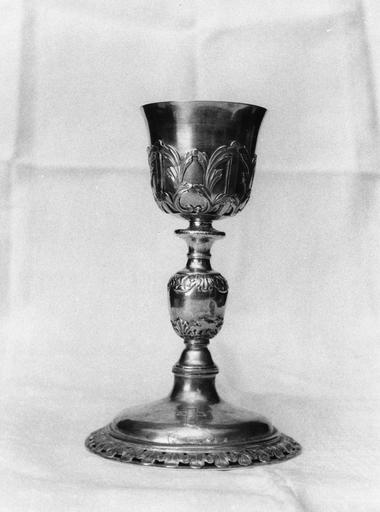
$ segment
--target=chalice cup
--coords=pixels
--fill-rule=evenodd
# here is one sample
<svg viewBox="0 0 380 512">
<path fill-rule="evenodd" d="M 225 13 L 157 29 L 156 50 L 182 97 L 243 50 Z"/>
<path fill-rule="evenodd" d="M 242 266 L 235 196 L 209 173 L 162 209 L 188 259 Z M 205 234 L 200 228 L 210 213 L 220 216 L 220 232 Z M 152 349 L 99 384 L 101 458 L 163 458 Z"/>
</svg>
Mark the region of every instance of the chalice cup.
<svg viewBox="0 0 380 512">
<path fill-rule="evenodd" d="M 223 324 L 228 288 L 227 280 L 212 268 L 210 262 L 212 243 L 226 235 L 212 226 L 212 221 L 237 214 L 247 203 L 250 196 L 256 163 L 255 148 L 259 129 L 266 110 L 260 106 L 228 102 L 192 101 L 188 102 L 161 102 L 142 106 L 147 121 L 151 144 L 148 150 L 153 196 L 162 211 L 183 217 L 189 221 L 189 228 L 176 230 L 176 234 L 186 241 L 188 248 L 186 267 L 172 276 L 168 284 L 170 320 L 174 330 L 184 341 L 185 347 L 178 361 L 173 367 L 174 385 L 169 397 L 154 402 L 126 409 L 108 425 L 92 433 L 85 442 L 88 449 L 100 456 L 122 462 L 170 468 L 233 468 L 266 464 L 289 459 L 300 453 L 301 446 L 291 438 L 279 432 L 268 420 L 254 412 L 231 404 L 219 397 L 215 385 L 215 378 L 218 370 L 208 349 L 210 339 L 216 336 Z"/>
</svg>

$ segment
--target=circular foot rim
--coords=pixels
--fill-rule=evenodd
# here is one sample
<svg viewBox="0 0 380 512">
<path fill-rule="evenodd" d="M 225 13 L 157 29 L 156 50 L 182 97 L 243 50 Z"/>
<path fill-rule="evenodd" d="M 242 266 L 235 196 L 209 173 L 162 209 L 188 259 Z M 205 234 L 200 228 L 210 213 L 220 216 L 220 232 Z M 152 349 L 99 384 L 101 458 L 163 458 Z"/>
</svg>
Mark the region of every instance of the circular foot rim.
<svg viewBox="0 0 380 512">
<path fill-rule="evenodd" d="M 111 434 L 109 425 L 92 433 L 86 440 L 85 445 L 92 452 L 104 458 L 126 463 L 130 463 L 148 466 L 172 468 L 215 469 L 229 469 L 238 468 L 276 463 L 288 460 L 298 455 L 301 451 L 301 446 L 295 440 L 288 436 L 280 433 L 274 438 L 251 444 L 247 442 L 244 446 L 208 447 L 203 445 L 181 446 L 167 446 L 140 444 L 116 438 Z"/>
</svg>

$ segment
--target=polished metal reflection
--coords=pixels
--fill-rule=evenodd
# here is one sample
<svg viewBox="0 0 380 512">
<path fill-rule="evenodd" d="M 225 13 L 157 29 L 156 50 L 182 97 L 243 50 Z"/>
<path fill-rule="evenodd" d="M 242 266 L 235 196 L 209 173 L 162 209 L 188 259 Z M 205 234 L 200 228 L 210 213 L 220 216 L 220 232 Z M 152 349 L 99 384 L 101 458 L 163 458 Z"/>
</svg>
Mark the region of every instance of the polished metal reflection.
<svg viewBox="0 0 380 512">
<path fill-rule="evenodd" d="M 265 464 L 288 459 L 300 453 L 300 445 L 291 438 L 280 433 L 267 419 L 256 413 L 233 405 L 220 398 L 215 387 L 215 377 L 218 371 L 208 348 L 210 339 L 217 335 L 223 325 L 228 289 L 227 280 L 210 266 L 211 246 L 225 234 L 213 228 L 212 221 L 238 213 L 248 203 L 253 181 L 256 161 L 255 150 L 258 132 L 266 110 L 262 107 L 240 103 L 195 101 L 197 102 L 166 102 L 149 104 L 143 107 L 149 130 L 151 146 L 148 150 L 153 195 L 158 206 L 166 212 L 181 216 L 189 220 L 189 228 L 177 230 L 176 234 L 186 242 L 188 250 L 186 267 L 172 276 L 168 284 L 170 320 L 174 330 L 184 341 L 185 347 L 179 360 L 173 367 L 174 385 L 171 394 L 166 398 L 152 403 L 126 409 L 108 425 L 92 433 L 86 441 L 87 447 L 100 456 L 124 462 L 164 467 L 187 468 L 229 468 Z"/>
</svg>

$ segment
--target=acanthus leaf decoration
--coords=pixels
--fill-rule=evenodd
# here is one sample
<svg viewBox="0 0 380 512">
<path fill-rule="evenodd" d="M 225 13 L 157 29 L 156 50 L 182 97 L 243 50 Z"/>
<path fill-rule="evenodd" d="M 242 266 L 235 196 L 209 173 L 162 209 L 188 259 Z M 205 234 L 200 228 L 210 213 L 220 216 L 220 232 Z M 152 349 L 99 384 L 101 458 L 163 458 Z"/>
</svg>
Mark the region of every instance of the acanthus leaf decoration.
<svg viewBox="0 0 380 512">
<path fill-rule="evenodd" d="M 221 179 L 222 175 L 222 169 L 217 166 L 226 162 L 232 158 L 232 153 L 231 149 L 234 142 L 229 147 L 225 145 L 221 146 L 215 150 L 211 156 L 207 167 L 206 174 L 205 185 L 212 191 L 217 182 Z"/>
<path fill-rule="evenodd" d="M 256 157 L 251 158 L 247 148 L 243 145 L 235 141 L 217 148 L 208 159 L 206 153 L 194 148 L 181 156 L 175 147 L 160 140 L 148 148 L 151 173 L 151 182 L 155 199 L 160 208 L 167 213 L 181 214 L 186 216 L 203 214 L 212 215 L 216 217 L 224 215 L 234 215 L 243 208 L 248 201 L 254 175 Z M 234 174 L 234 184 L 230 186 L 231 174 Z M 219 183 L 223 180 L 224 190 L 223 192 Z"/>
<path fill-rule="evenodd" d="M 161 140 L 158 142 L 159 152 L 162 156 L 162 160 L 167 162 L 166 172 L 168 176 L 172 181 L 174 185 L 179 186 L 182 180 L 181 169 L 181 158 L 179 154 L 175 148 L 168 144 L 164 144 Z"/>
</svg>

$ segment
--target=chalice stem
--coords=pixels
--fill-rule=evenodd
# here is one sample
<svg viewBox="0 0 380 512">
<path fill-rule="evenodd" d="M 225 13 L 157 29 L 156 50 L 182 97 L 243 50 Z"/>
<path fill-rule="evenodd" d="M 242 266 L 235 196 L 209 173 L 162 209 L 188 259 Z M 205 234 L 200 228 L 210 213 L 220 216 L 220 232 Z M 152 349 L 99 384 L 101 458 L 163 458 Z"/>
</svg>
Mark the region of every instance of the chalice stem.
<svg viewBox="0 0 380 512">
<path fill-rule="evenodd" d="M 171 395 L 172 399 L 192 402 L 203 401 L 219 402 L 219 397 L 215 389 L 215 376 L 218 370 L 207 347 L 211 338 L 215 336 L 222 326 L 224 311 L 228 290 L 227 282 L 223 276 L 212 269 L 210 261 L 211 255 L 210 249 L 214 242 L 224 236 L 223 232 L 215 230 L 212 226 L 211 221 L 203 221 L 199 219 L 191 219 L 188 229 L 177 230 L 176 234 L 185 240 L 188 246 L 188 259 L 185 269 L 178 272 L 171 278 L 168 284 L 171 323 L 176 333 L 183 338 L 186 346 L 179 360 L 173 368 L 175 379 L 173 391 Z"/>
</svg>

